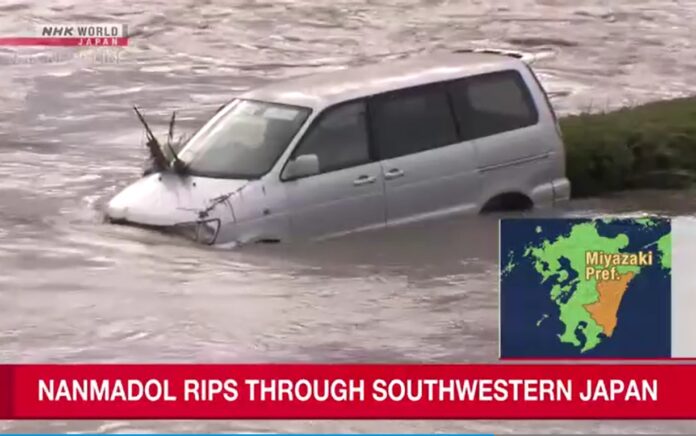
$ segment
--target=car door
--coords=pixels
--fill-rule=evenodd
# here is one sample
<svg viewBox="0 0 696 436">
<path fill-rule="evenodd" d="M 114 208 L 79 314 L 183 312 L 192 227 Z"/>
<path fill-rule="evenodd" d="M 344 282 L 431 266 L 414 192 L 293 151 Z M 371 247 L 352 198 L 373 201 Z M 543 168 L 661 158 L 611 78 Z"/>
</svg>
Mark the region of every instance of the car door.
<svg viewBox="0 0 696 436">
<path fill-rule="evenodd" d="M 445 85 L 437 84 L 404 90 L 375 97 L 370 102 L 371 123 L 376 151 L 382 165 L 387 209 L 387 223 L 391 225 L 467 212 L 475 210 L 480 188 L 476 165 L 475 149 L 471 143 L 459 139 L 458 131 Z"/>
<path fill-rule="evenodd" d="M 366 118 L 366 102 L 355 101 L 328 108 L 316 118 L 292 154 L 290 160 L 303 155 L 317 155 L 319 162 L 319 173 L 294 180 L 288 180 L 283 183 L 286 194 L 292 235 L 304 238 L 328 237 L 354 231 L 385 226 L 384 187 L 379 163 L 372 159 L 368 138 Z"/>
</svg>

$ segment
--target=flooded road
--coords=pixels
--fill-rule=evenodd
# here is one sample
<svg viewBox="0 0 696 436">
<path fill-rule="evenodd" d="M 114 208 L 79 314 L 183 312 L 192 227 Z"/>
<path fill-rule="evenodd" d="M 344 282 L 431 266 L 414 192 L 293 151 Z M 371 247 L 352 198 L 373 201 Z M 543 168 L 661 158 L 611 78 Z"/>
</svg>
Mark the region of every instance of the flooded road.
<svg viewBox="0 0 696 436">
<path fill-rule="evenodd" d="M 694 37 L 696 1 L 638 0 L 609 1 L 511 0 L 503 2 L 462 1 L 338 0 L 319 7 L 303 0 L 176 1 L 90 2 L 83 0 L 4 0 L 0 6 L 0 27 L 3 33 L 21 33 L 34 23 L 125 22 L 135 33 L 126 49 L 0 49 L 0 320 L 0 359 L 5 362 L 307 362 L 491 362 L 497 358 L 497 216 L 477 217 L 355 236 L 323 243 L 252 247 L 234 252 L 203 248 L 147 231 L 103 224 L 101 208 L 112 195 L 140 174 L 145 154 L 142 131 L 129 106 L 138 104 L 163 136 L 171 109 L 178 111 L 182 132 L 191 132 L 234 94 L 269 80 L 431 50 L 468 46 L 505 46 L 527 50 L 554 49 L 557 56 L 537 66 L 559 112 L 596 109 L 696 93 L 696 44 Z M 693 430 L 693 422 L 581 422 L 393 421 L 85 422 L 0 422 L 0 431 L 195 432 L 237 431 L 344 432 L 684 432 Z M 695 193 L 640 192 L 572 202 L 563 210 L 534 212 L 541 216 L 653 212 L 689 216 L 696 212 Z"/>
</svg>

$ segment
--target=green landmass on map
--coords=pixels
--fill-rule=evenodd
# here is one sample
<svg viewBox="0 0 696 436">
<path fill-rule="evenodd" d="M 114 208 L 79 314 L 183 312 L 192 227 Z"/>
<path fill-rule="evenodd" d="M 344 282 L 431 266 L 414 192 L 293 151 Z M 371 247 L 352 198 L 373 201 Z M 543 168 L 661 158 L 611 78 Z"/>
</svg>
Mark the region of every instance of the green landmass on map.
<svg viewBox="0 0 696 436">
<path fill-rule="evenodd" d="M 660 238 L 657 243 L 658 250 L 660 254 L 660 261 L 663 268 L 669 270 L 671 269 L 671 256 L 672 250 L 671 237 L 671 233 Z"/>
</svg>

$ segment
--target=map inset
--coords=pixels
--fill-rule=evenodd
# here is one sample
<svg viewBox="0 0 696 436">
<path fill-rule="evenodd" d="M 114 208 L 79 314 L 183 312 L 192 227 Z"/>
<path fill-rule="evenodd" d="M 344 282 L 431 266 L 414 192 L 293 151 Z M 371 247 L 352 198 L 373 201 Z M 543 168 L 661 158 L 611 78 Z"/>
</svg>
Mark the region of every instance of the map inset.
<svg viewBox="0 0 696 436">
<path fill-rule="evenodd" d="M 501 249 L 500 304 L 501 358 L 584 357 L 648 358 L 671 357 L 671 225 L 669 219 L 655 218 L 624 219 L 609 218 L 605 219 L 505 219 L 501 221 L 500 237 Z"/>
</svg>

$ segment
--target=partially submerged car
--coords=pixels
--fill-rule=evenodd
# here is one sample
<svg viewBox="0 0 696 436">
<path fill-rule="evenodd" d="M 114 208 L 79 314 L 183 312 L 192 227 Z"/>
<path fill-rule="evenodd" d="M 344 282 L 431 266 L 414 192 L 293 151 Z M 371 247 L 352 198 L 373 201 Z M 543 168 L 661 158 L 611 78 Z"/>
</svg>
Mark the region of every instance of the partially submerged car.
<svg viewBox="0 0 696 436">
<path fill-rule="evenodd" d="M 526 208 L 568 200 L 571 187 L 566 177 L 563 142 L 555 114 L 544 91 L 524 56 L 496 51 L 466 50 L 395 61 L 280 81 L 240 95 L 222 109 L 189 139 L 168 168 L 143 177 L 112 198 L 105 212 L 111 221 L 151 227 L 182 229 L 201 243 L 234 245 L 255 242 L 274 242 L 300 238 L 322 238 L 428 219 L 505 208 Z"/>
</svg>

